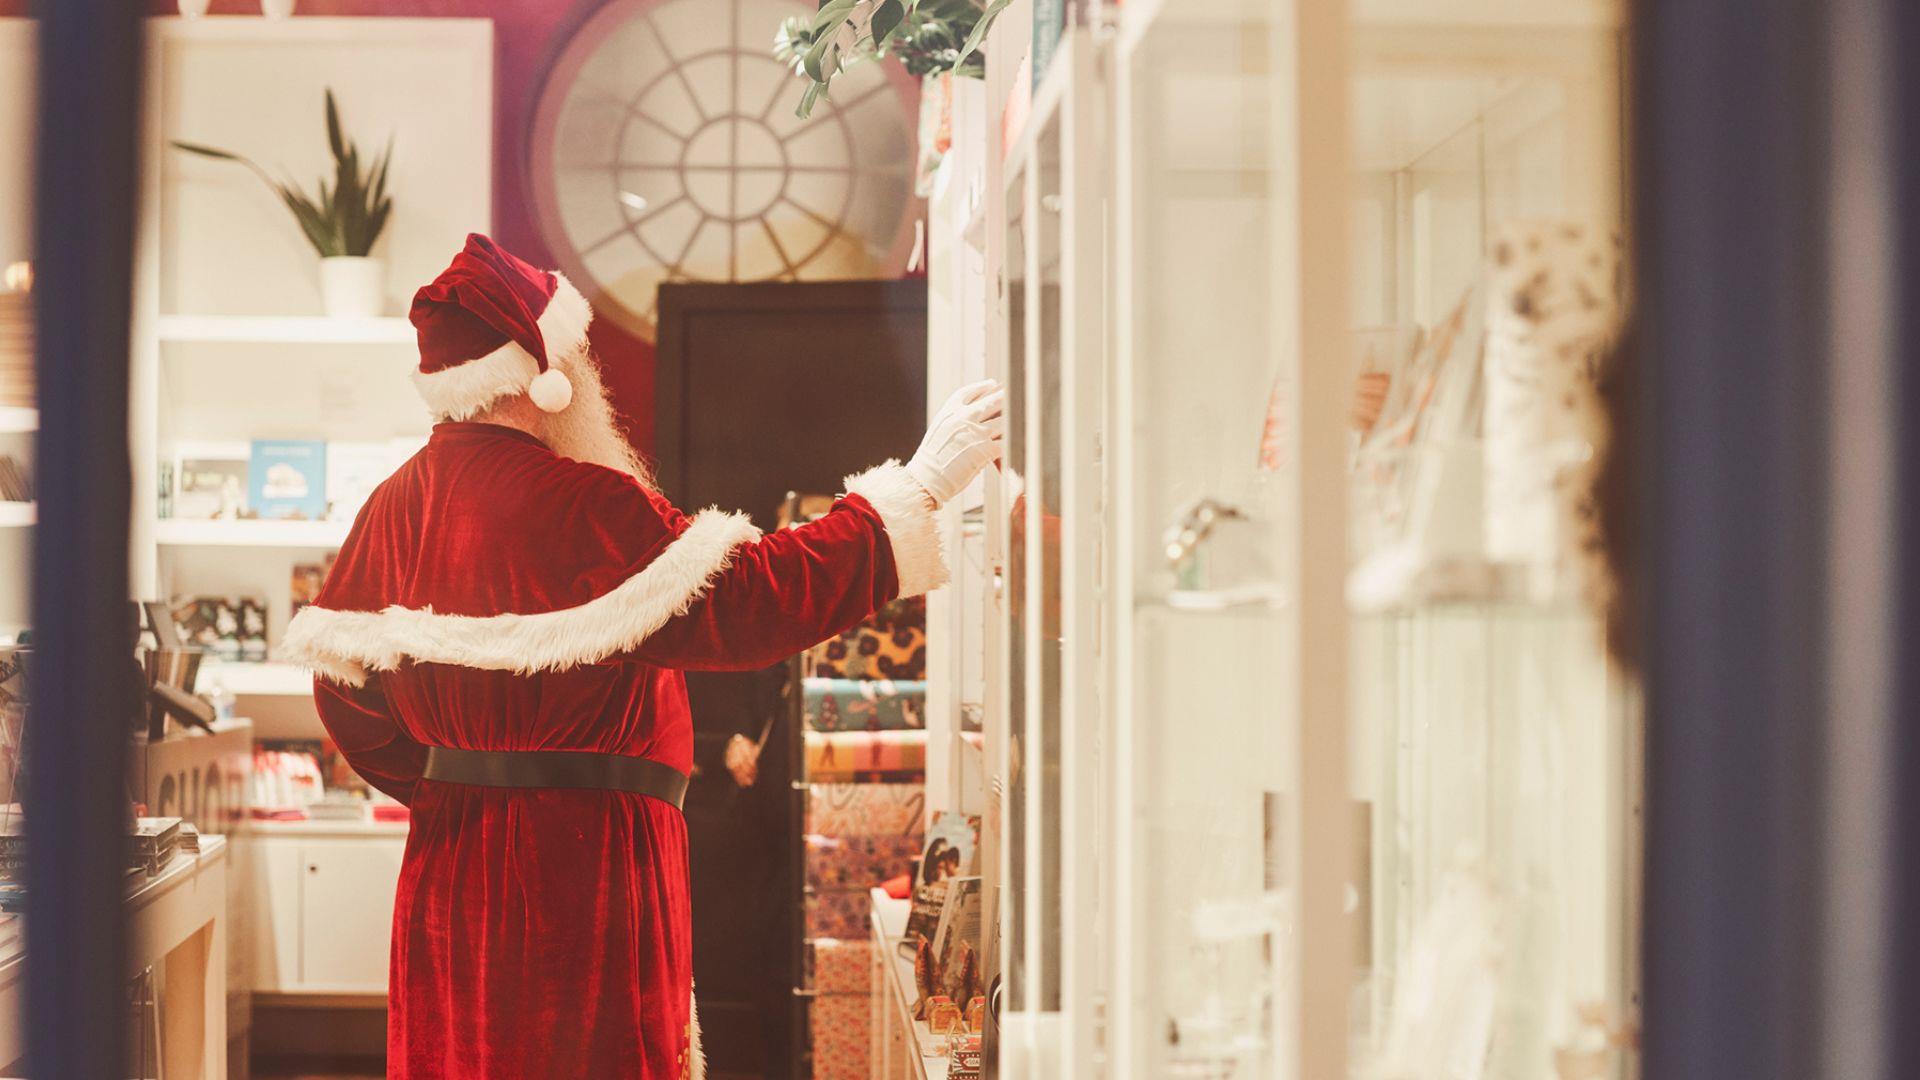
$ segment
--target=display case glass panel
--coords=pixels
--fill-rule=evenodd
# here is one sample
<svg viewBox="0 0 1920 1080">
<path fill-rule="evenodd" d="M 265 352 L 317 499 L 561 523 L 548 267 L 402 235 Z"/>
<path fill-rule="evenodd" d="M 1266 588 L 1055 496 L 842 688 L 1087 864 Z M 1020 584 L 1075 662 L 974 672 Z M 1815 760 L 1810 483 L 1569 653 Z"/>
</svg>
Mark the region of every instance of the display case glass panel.
<svg viewBox="0 0 1920 1080">
<path fill-rule="evenodd" d="M 1276 137 L 1278 115 L 1295 97 L 1278 72 L 1269 5 L 1157 6 L 1123 32 L 1116 69 L 1120 81 L 1118 239 L 1116 500 L 1124 597 L 1114 686 L 1122 733 L 1122 806 L 1131 952 L 1117 1032 L 1125 1031 L 1132 1076 L 1289 1076 L 1287 989 L 1295 963 L 1298 699 L 1293 691 L 1296 583 L 1288 576 L 1299 527 L 1297 465 L 1287 450 L 1297 376 L 1273 298 L 1289 249 L 1276 233 L 1284 215 L 1276 171 L 1287 164 Z"/>
<path fill-rule="evenodd" d="M 1606 653 L 1602 622 L 1609 586 L 1599 553 L 1592 480 L 1607 437 L 1599 393 L 1619 319 L 1621 210 L 1618 16 L 1603 4 L 1566 0 L 1531 5 L 1521 17 L 1486 18 L 1484 2 L 1357 3 L 1352 30 L 1352 298 L 1355 376 L 1351 421 L 1352 780 L 1367 821 L 1362 985 L 1353 1010 L 1355 1068 L 1365 1075 L 1396 1075 L 1446 1061 L 1449 1075 L 1478 1078 L 1633 1075 L 1635 980 L 1638 710 L 1635 690 Z"/>
</svg>

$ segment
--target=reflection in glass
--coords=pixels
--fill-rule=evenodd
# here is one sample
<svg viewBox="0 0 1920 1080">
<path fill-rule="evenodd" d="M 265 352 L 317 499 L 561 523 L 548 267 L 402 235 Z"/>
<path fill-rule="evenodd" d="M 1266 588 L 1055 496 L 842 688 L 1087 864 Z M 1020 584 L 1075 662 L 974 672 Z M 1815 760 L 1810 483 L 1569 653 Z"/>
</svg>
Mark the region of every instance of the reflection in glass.
<svg viewBox="0 0 1920 1080">
<path fill-rule="evenodd" d="M 1040 928 L 1041 970 L 1040 1009 L 1059 1011 L 1061 987 L 1062 805 L 1061 585 L 1059 540 L 1062 511 L 1061 376 L 1061 178 L 1058 118 L 1038 138 L 1038 182 L 1039 346 L 1039 463 L 1033 487 L 1038 493 L 1039 531 L 1026 537 L 1041 570 L 1035 591 L 1041 608 L 1039 745 L 1040 749 L 1040 880 L 1046 924 Z"/>
<path fill-rule="evenodd" d="M 1019 1012 L 1031 1008 L 1024 947 L 1029 929 L 1026 924 L 1028 819 L 1025 789 L 1028 763 L 1026 700 L 1026 635 L 1027 579 L 1024 542 L 1026 529 L 1024 497 L 1008 499 L 1007 523 L 1011 536 L 1003 549 L 1007 554 L 1008 641 L 1007 694 L 1008 773 L 1006 777 L 1007 878 L 1006 919 L 1008 1009 Z M 1025 175 L 1016 173 L 1007 184 L 1007 239 L 1004 265 L 1007 312 L 1007 392 L 1005 474 L 1012 480 L 1028 474 L 1025 427 L 1028 404 L 1025 391 L 1026 353 L 1026 255 L 1024 209 Z"/>
</svg>

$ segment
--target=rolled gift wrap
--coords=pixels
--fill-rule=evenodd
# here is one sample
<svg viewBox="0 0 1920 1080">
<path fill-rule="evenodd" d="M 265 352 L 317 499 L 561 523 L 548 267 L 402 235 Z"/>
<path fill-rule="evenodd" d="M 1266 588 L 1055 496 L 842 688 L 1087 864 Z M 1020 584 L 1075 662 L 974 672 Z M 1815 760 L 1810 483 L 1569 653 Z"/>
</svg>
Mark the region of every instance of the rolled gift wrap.
<svg viewBox="0 0 1920 1080">
<path fill-rule="evenodd" d="M 812 1059 L 814 1080 L 865 1080 L 869 1076 L 871 1003 L 865 992 L 857 994 L 823 994 L 813 999 L 811 1007 Z"/>
<path fill-rule="evenodd" d="M 809 834 L 804 839 L 806 854 L 806 879 L 808 886 L 818 891 L 853 888 L 864 890 L 869 889 L 908 868 L 920 853 L 919 841 L 910 836 L 857 836 L 835 837 Z"/>
<path fill-rule="evenodd" d="M 856 889 L 812 894 L 806 897 L 807 933 L 814 937 L 853 938 L 870 933 L 869 918 L 870 902 L 867 894 Z"/>
<path fill-rule="evenodd" d="M 926 737 L 925 731 L 829 732 L 807 732 L 805 738 L 806 765 L 808 780 L 816 782 L 895 782 L 924 780 Z"/>
<path fill-rule="evenodd" d="M 846 783 L 816 783 L 809 785 L 807 831 L 816 834 L 838 836 L 908 836 L 919 838 L 923 832 L 925 816 L 925 789 L 918 784 Z"/>
<path fill-rule="evenodd" d="M 805 725 L 811 730 L 823 732 L 858 730 L 908 730 L 924 728 L 926 684 L 923 680 L 817 678 L 803 680 Z"/>
<path fill-rule="evenodd" d="M 864 679 L 922 680 L 926 679 L 925 597 L 913 597 L 889 603 L 862 624 L 809 650 L 804 665 L 807 673 L 814 677 Z"/>
<path fill-rule="evenodd" d="M 823 994 L 867 994 L 872 980 L 872 939 L 850 939 L 816 938 L 810 942 L 811 974 L 809 986 Z"/>
</svg>

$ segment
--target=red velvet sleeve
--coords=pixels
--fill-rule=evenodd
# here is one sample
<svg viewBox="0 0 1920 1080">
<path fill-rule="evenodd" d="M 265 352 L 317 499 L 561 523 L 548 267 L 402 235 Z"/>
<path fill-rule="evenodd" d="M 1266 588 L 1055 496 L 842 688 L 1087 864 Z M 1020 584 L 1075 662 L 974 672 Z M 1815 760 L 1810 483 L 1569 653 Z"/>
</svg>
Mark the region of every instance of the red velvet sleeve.
<svg viewBox="0 0 1920 1080">
<path fill-rule="evenodd" d="M 899 593 L 899 581 L 883 518 L 866 499 L 851 494 L 818 520 L 764 537 L 735 549 L 731 563 L 685 613 L 670 619 L 629 655 L 633 658 L 664 667 L 692 670 L 751 670 L 766 667 L 854 625 Z"/>
<path fill-rule="evenodd" d="M 361 687 L 350 687 L 324 678 L 315 680 L 315 703 L 324 727 L 350 765 L 372 786 L 409 806 L 424 768 L 426 748 L 406 736 L 395 723 L 376 674 Z"/>
</svg>

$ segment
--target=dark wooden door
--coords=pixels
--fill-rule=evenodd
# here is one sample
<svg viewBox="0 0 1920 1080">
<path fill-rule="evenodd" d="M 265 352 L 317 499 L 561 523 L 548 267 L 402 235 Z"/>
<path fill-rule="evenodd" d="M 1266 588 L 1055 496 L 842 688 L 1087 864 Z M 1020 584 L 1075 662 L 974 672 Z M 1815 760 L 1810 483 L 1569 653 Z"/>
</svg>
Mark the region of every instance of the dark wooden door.
<svg viewBox="0 0 1920 1080">
<path fill-rule="evenodd" d="M 685 510 L 712 505 L 749 512 L 762 529 L 773 529 L 778 508 L 789 491 L 836 493 L 846 475 L 914 450 L 925 428 L 926 319 L 923 281 L 800 284 L 662 285 L 655 410 L 657 467 L 662 490 Z M 793 868 L 800 827 L 786 757 L 776 750 L 791 733 L 774 732 L 753 789 L 741 790 L 721 765 L 725 744 L 734 733 L 756 734 L 777 709 L 785 668 L 757 674 L 690 674 L 697 772 L 686 799 L 692 863 L 694 962 L 705 1045 L 713 1072 L 788 1078 L 799 1048 L 791 1020 L 795 943 L 803 932 Z"/>
</svg>

